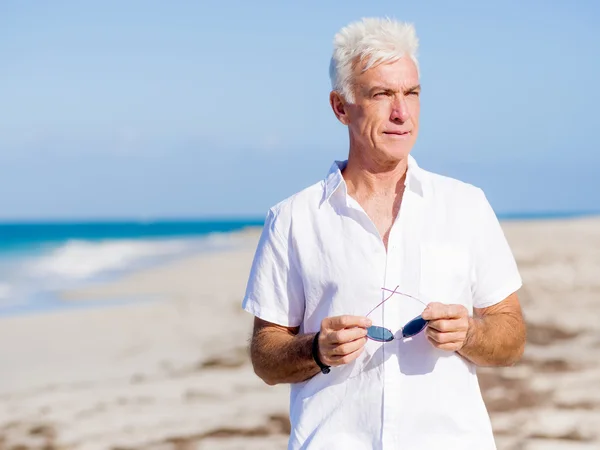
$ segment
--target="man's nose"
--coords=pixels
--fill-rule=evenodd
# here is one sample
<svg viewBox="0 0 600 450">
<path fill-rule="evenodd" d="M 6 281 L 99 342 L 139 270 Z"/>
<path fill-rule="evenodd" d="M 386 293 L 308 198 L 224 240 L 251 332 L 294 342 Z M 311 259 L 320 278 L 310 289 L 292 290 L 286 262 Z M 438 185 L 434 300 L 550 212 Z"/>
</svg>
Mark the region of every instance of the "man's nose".
<svg viewBox="0 0 600 450">
<path fill-rule="evenodd" d="M 392 110 L 390 118 L 393 122 L 403 123 L 409 120 L 410 116 L 410 112 L 409 112 L 407 103 L 404 98 L 399 98 L 394 101 L 392 106 Z"/>
</svg>

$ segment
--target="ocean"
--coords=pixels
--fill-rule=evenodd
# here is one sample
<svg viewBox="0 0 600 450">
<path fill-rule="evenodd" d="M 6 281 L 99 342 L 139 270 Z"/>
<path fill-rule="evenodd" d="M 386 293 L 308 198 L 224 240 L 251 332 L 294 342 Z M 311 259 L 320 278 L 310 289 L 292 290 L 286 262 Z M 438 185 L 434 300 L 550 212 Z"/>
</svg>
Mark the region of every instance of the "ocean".
<svg viewBox="0 0 600 450">
<path fill-rule="evenodd" d="M 61 291 L 110 280 L 130 272 L 201 252 L 218 251 L 235 245 L 231 233 L 250 227 L 262 227 L 263 219 L 245 219 L 241 220 L 167 221 L 130 222 L 94 222 L 0 223 L 0 316 L 91 306 L 99 307 L 130 301 L 132 299 L 105 299 L 101 301 L 62 301 L 57 294 Z M 498 217 L 503 220 L 566 218 L 595 214 L 586 212 L 558 212 L 554 213 L 505 214 Z"/>
<path fill-rule="evenodd" d="M 110 280 L 130 272 L 201 252 L 218 251 L 235 245 L 229 234 L 250 227 L 262 226 L 264 221 L 257 219 L 240 220 L 170 221 L 126 222 L 0 223 L 0 316 L 82 307 L 107 305 L 129 301 L 129 299 L 110 299 L 100 302 L 87 301 L 83 302 L 62 301 L 57 294 L 61 291 Z"/>
</svg>

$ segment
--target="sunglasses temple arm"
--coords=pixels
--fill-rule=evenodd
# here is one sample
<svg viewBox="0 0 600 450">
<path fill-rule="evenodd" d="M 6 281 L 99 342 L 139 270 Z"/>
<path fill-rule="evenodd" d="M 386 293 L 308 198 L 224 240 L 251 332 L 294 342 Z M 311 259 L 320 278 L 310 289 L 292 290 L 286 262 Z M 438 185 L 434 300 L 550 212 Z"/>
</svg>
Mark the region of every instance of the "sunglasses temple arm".
<svg viewBox="0 0 600 450">
<path fill-rule="evenodd" d="M 429 306 L 425 302 L 418 298 L 411 295 L 394 290 L 395 291 L 393 291 L 389 289 L 383 288 L 381 289 L 388 292 L 392 292 L 392 296 L 394 293 L 397 294 L 402 295 L 413 299 L 419 302 L 425 306 Z"/>
<path fill-rule="evenodd" d="M 392 293 L 381 302 L 377 305 L 371 310 L 367 313 L 365 317 L 367 317 L 376 309 L 384 303 L 395 294 L 399 286 L 398 286 L 392 291 L 385 289 L 387 291 Z"/>
</svg>

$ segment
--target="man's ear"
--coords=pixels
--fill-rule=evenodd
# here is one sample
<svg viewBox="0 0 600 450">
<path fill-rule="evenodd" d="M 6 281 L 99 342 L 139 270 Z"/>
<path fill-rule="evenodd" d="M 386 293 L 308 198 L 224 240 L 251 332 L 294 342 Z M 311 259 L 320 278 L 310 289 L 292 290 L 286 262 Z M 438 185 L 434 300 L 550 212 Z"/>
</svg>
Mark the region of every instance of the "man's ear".
<svg viewBox="0 0 600 450">
<path fill-rule="evenodd" d="M 342 97 L 337 91 L 331 91 L 329 101 L 330 99 L 330 104 L 335 115 L 338 120 L 344 125 L 348 125 L 349 119 L 347 113 L 347 104 Z"/>
</svg>

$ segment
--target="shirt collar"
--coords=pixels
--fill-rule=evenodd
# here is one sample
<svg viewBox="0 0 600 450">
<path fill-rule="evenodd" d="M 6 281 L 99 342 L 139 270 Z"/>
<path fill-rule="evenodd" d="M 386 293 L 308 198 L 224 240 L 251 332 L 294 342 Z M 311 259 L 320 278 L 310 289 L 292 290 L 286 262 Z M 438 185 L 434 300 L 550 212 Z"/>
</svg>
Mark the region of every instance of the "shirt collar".
<svg viewBox="0 0 600 450">
<path fill-rule="evenodd" d="M 327 175 L 324 181 L 324 196 L 322 202 L 328 201 L 333 194 L 343 185 L 344 192 L 346 192 L 346 184 L 344 179 L 342 173 L 347 164 L 347 160 L 336 161 L 331 166 Z M 405 188 L 423 197 L 423 175 L 422 170 L 418 165 L 415 159 L 410 154 L 408 157 L 408 166 L 405 184 Z"/>
</svg>

